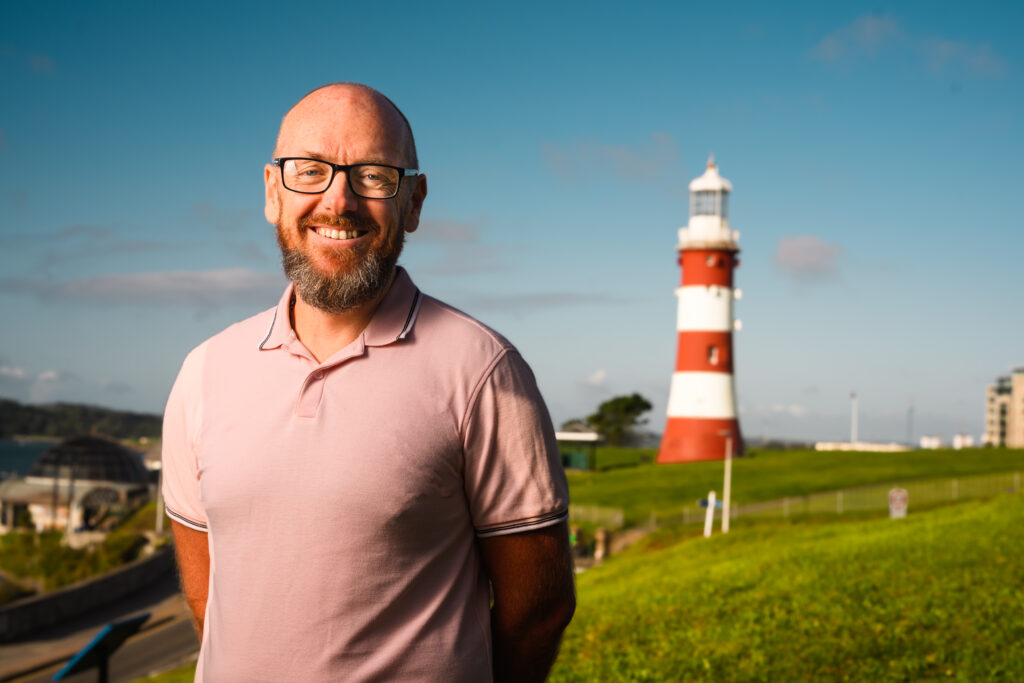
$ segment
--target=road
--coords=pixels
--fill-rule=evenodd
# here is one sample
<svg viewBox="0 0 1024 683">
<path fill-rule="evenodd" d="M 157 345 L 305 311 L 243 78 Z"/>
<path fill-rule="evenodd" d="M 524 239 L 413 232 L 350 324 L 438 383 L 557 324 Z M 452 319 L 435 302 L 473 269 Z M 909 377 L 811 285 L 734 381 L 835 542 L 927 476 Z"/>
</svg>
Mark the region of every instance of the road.
<svg viewBox="0 0 1024 683">
<path fill-rule="evenodd" d="M 49 681 L 77 652 L 94 638 L 107 623 L 143 613 L 152 615 L 141 631 L 130 639 L 111 657 L 110 680 L 114 682 L 129 681 L 191 661 L 198 650 L 198 642 L 190 621 L 187 606 L 180 594 L 176 574 L 172 571 L 149 586 L 111 605 L 71 620 L 59 626 L 33 634 L 31 638 L 0 645 L 0 681 Z M 94 671 L 65 680 L 94 682 L 97 677 Z"/>
<path fill-rule="evenodd" d="M 191 620 L 184 616 L 133 636 L 111 657 L 109 675 L 111 683 L 125 683 L 150 676 L 182 666 L 195 660 L 199 646 Z M 48 668 L 30 676 L 14 679 L 19 683 L 48 683 L 67 662 Z M 96 669 L 62 679 L 71 683 L 95 683 L 97 679 Z"/>
</svg>

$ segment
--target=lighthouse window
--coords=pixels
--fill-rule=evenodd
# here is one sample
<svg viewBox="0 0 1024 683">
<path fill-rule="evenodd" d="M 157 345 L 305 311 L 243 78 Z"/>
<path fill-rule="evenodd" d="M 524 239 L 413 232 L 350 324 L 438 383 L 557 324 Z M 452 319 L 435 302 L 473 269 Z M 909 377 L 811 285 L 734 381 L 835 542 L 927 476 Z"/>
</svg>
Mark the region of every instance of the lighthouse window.
<svg viewBox="0 0 1024 683">
<path fill-rule="evenodd" d="M 693 198 L 692 215 L 718 215 L 719 193 L 715 191 L 698 191 L 693 194 Z"/>
<path fill-rule="evenodd" d="M 726 191 L 712 190 L 702 190 L 691 193 L 691 215 L 697 216 L 704 215 L 727 217 L 727 206 L 728 194 Z"/>
<path fill-rule="evenodd" d="M 706 261 L 707 266 L 714 266 L 715 264 L 715 256 L 712 254 L 708 254 Z"/>
<path fill-rule="evenodd" d="M 718 347 L 715 345 L 709 345 L 707 348 L 708 362 L 712 365 L 718 365 L 719 361 L 719 356 Z"/>
</svg>

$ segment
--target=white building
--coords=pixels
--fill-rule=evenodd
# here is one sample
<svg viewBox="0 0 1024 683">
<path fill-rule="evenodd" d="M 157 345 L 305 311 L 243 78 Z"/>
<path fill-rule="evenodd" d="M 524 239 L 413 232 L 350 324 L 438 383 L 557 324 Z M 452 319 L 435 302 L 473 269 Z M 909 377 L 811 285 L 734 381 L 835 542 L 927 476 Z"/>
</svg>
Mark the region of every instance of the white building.
<svg viewBox="0 0 1024 683">
<path fill-rule="evenodd" d="M 1011 375 L 998 377 L 995 383 L 987 387 L 986 413 L 984 442 L 986 445 L 1016 448 L 1024 448 L 1024 367 L 1019 367 L 1014 369 Z"/>
</svg>

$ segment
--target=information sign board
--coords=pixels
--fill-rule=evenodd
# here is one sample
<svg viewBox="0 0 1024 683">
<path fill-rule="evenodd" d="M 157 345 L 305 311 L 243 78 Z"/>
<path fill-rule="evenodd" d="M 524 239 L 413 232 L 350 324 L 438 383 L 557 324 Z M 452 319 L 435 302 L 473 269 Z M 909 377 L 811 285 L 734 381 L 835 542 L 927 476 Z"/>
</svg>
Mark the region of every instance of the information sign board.
<svg viewBox="0 0 1024 683">
<path fill-rule="evenodd" d="M 906 517 L 908 505 L 908 493 L 906 489 L 898 488 L 890 489 L 889 496 L 889 517 L 892 519 L 900 519 Z"/>
</svg>

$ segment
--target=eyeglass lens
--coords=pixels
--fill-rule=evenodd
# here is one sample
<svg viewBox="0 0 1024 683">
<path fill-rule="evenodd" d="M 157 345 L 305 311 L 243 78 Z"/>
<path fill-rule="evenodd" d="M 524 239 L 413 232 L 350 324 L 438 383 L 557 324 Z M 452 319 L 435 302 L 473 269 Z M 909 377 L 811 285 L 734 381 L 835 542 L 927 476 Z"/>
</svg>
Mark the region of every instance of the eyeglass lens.
<svg viewBox="0 0 1024 683">
<path fill-rule="evenodd" d="M 390 198 L 396 194 L 400 179 L 399 171 L 391 167 L 368 164 L 359 164 L 351 167 L 347 173 L 348 180 L 350 187 L 355 194 L 369 198 Z M 285 187 L 294 191 L 309 193 L 324 192 L 331 183 L 333 173 L 331 165 L 319 161 L 304 159 L 289 159 L 282 165 L 283 179 Z"/>
</svg>

